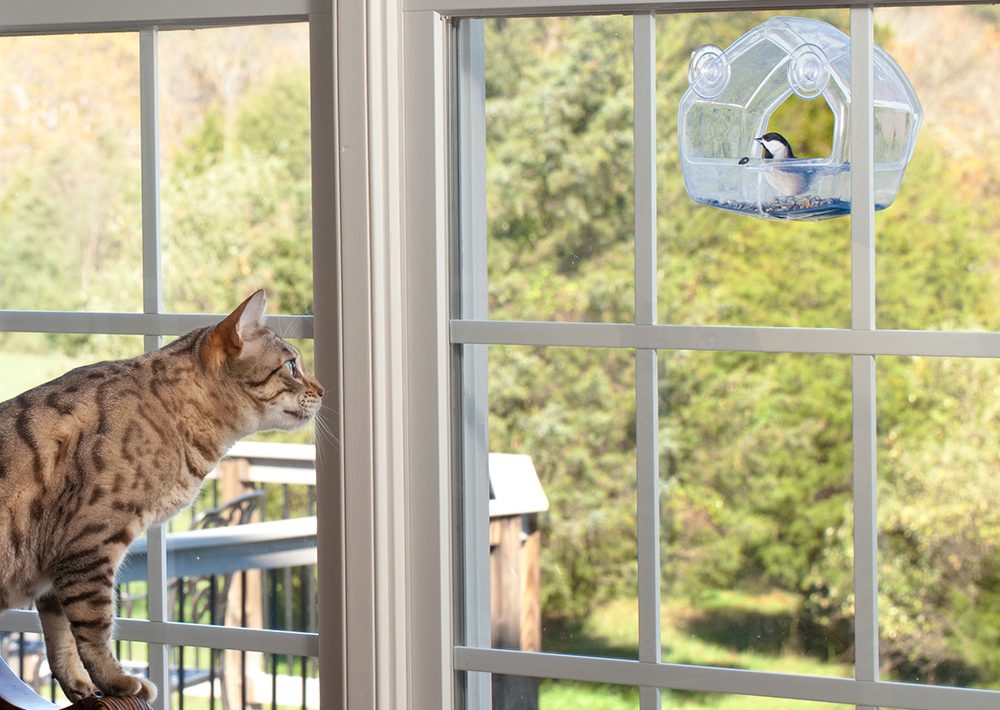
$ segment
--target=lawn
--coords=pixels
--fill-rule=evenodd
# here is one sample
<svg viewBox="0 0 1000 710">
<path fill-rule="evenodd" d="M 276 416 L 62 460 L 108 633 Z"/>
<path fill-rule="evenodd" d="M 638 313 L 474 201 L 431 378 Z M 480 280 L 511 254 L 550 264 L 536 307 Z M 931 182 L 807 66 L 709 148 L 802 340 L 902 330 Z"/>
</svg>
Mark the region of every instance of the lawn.
<svg viewBox="0 0 1000 710">
<path fill-rule="evenodd" d="M 848 663 L 817 659 L 797 651 L 787 622 L 795 603 L 792 597 L 780 594 L 752 595 L 726 592 L 707 595 L 698 600 L 697 606 L 688 600 L 673 600 L 660 612 L 664 662 L 811 675 L 849 677 L 854 668 Z M 582 626 L 571 633 L 561 631 L 546 640 L 545 651 L 602 656 L 635 658 L 637 645 L 637 603 L 620 599 L 600 607 Z M 637 710 L 639 701 L 638 690 L 630 687 L 547 680 L 540 687 L 540 707 L 544 710 Z M 821 703 L 707 693 L 664 691 L 663 708 L 729 710 L 847 710 L 849 706 Z"/>
</svg>

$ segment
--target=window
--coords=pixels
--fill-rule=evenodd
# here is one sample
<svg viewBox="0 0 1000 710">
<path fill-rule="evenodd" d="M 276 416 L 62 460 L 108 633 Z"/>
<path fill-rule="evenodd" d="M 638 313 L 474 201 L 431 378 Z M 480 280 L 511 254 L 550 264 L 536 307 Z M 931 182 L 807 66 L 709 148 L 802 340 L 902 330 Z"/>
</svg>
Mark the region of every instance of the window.
<svg viewBox="0 0 1000 710">
<path fill-rule="evenodd" d="M 404 11 L 405 221 L 407 353 L 414 376 L 407 386 L 412 546 L 420 614 L 409 628 L 433 650 L 412 661 L 427 703 L 486 709 L 538 691 L 545 706 L 680 707 L 983 707 L 997 702 L 990 624 L 977 615 L 995 613 L 990 517 L 975 501 L 989 499 L 996 463 L 991 376 L 1000 347 L 978 279 L 991 239 L 969 221 L 989 211 L 982 203 L 988 172 L 948 160 L 956 133 L 933 124 L 956 106 L 919 66 L 947 20 L 968 45 L 972 25 L 994 21 L 976 7 L 937 8 L 931 25 L 918 10 L 880 7 L 809 11 L 850 34 L 853 101 L 871 101 L 873 42 L 887 46 L 927 100 L 927 127 L 896 204 L 876 215 L 872 144 L 876 112 L 850 111 L 852 218 L 814 224 L 762 224 L 695 206 L 680 188 L 673 123 L 691 49 L 711 41 L 723 46 L 773 12 L 680 13 L 691 6 L 649 4 L 650 13 L 614 14 L 638 5 L 412 1 Z M 526 510 L 519 541 L 541 547 L 540 637 L 501 630 L 518 589 L 534 573 L 505 559 L 513 584 L 491 557 L 503 542 L 489 515 L 497 492 L 491 455 L 531 455 L 548 505 Z M 803 102 L 777 118 L 829 126 L 829 110 Z M 816 130 L 810 156 L 829 152 L 829 130 Z M 967 128 L 980 131 L 985 104 L 972 103 Z M 522 605 L 521 625 L 535 623 Z"/>
<path fill-rule="evenodd" d="M 209 13 L 198 3 L 149 3 L 125 10 L 114 3 L 94 3 L 84 10 L 56 3 L 9 13 L 0 24 L 0 114 L 0 252 L 5 266 L 0 279 L 0 361 L 6 374 L 0 390 L 3 400 L 83 363 L 138 355 L 198 326 L 213 323 L 255 288 L 265 287 L 270 300 L 268 325 L 300 346 L 319 378 L 334 382 L 337 321 L 330 303 L 313 295 L 338 282 L 327 231 L 313 238 L 313 224 L 330 222 L 323 198 L 314 214 L 312 195 L 333 192 L 329 178 L 312 179 L 312 161 L 333 161 L 323 150 L 331 123 L 311 131 L 311 100 L 326 104 L 334 89 L 329 64 L 328 13 L 310 16 L 308 3 L 230 3 Z M 319 707 L 320 627 L 340 629 L 336 612 L 317 618 L 319 588 L 336 610 L 341 565 L 316 566 L 317 556 L 335 555 L 330 531 L 341 519 L 337 491 L 321 482 L 339 477 L 338 442 L 319 433 L 295 437 L 269 435 L 241 443 L 206 485 L 194 507 L 135 543 L 120 578 L 120 607 L 115 639 L 118 655 L 133 672 L 147 672 L 160 689 L 157 708 L 225 702 Z M 9 611 L 0 618 L 0 649 L 16 671 L 44 680 L 46 671 L 29 668 L 41 658 L 29 635 L 39 630 L 34 611 Z M 248 524 L 221 544 L 210 541 L 214 507 L 228 520 Z M 314 324 L 327 318 L 329 338 L 313 357 Z M 334 650 L 321 659 L 329 680 L 335 680 L 342 657 Z M 323 287 L 313 287 L 313 255 L 323 266 Z M 327 386 L 331 403 L 340 395 L 336 386 Z M 317 523 L 316 510 L 324 505 L 325 519 Z M 315 449 L 331 452 L 318 462 Z"/>
</svg>

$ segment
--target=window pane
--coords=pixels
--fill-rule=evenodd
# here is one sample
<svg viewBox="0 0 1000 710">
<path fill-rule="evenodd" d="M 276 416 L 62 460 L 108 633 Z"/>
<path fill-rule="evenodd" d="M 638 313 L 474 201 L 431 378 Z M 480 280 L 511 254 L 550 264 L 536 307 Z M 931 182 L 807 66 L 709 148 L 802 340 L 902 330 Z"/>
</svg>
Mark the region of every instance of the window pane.
<svg viewBox="0 0 1000 710">
<path fill-rule="evenodd" d="M 173 576 L 169 583 L 170 620 L 251 628 L 317 632 L 318 628 L 317 604 L 315 463 L 312 445 L 260 442 L 245 450 L 239 443 L 209 476 L 193 505 L 170 520 L 168 538 L 187 539 L 186 546 L 196 545 L 198 549 L 179 558 L 172 567 Z M 218 545 L 212 535 L 216 528 L 242 525 L 244 534 L 260 541 L 234 550 Z"/>
<path fill-rule="evenodd" d="M 596 710 L 639 710 L 639 693 L 636 687 L 545 679 L 540 682 L 539 693 L 539 709 L 544 710 L 569 710 L 573 708 L 592 708 Z M 509 679 L 509 676 L 501 678 Z"/>
<path fill-rule="evenodd" d="M 845 218 L 814 222 L 764 220 L 697 203 L 688 194 L 682 176 L 678 141 L 678 111 L 682 95 L 689 87 L 688 70 L 692 52 L 708 43 L 724 48 L 775 13 L 767 12 L 734 12 L 726 13 L 664 14 L 656 17 L 656 49 L 657 133 L 659 319 L 662 323 L 821 327 L 850 327 L 850 222 Z M 793 95 L 766 117 L 766 130 L 784 134 L 798 157 L 830 157 L 835 129 L 834 113 L 822 97 L 807 102 Z M 722 176 L 717 180 L 727 184 L 746 175 L 738 163 L 741 156 L 757 156 L 751 136 L 705 158 L 721 161 Z M 846 9 L 796 10 L 795 15 L 826 21 L 847 33 L 850 20 Z M 733 110 L 736 128 L 728 129 L 712 143 L 716 148 L 742 134 L 745 111 L 722 107 L 704 118 L 704 125 L 720 125 L 719 110 Z M 813 196 L 813 192 L 805 191 L 798 199 Z M 779 188 L 764 185 L 766 194 Z M 750 95 L 741 98 L 751 103 Z"/>
<path fill-rule="evenodd" d="M 875 13 L 876 36 L 908 75 L 924 108 L 924 121 L 912 160 L 895 205 L 877 216 L 878 327 L 894 329 L 1000 330 L 997 271 L 1000 248 L 996 210 L 999 173 L 996 157 L 1000 148 L 1000 128 L 994 114 L 1000 94 L 996 81 L 984 80 L 994 65 L 998 14 L 994 7 L 957 6 L 912 8 L 878 8 Z"/>
<path fill-rule="evenodd" d="M 0 309 L 47 310 L 140 311 L 142 306 L 140 137 L 138 38 L 134 32 L 116 34 L 0 37 L 0 186 Z"/>
<path fill-rule="evenodd" d="M 534 475 L 521 470 L 521 463 L 491 463 L 493 505 L 508 512 L 491 518 L 493 636 L 494 646 L 601 656 L 637 657 L 637 633 L 634 355 L 630 350 L 504 347 L 489 348 L 490 453 L 528 455 L 549 505 L 542 513 L 530 493 Z M 540 640 L 537 616 L 523 621 L 522 610 L 540 610 Z M 537 576 L 539 585 L 528 583 Z"/>
<path fill-rule="evenodd" d="M 308 47 L 308 27 L 304 24 L 162 32 L 159 39 L 162 149 L 162 199 L 164 304 L 167 311 L 225 313 L 232 309 L 234 294 L 248 294 L 261 287 L 267 288 L 272 313 L 304 314 L 312 310 L 311 209 Z"/>
<path fill-rule="evenodd" d="M 997 473 L 1000 462 L 1000 367 L 995 360 L 882 357 L 878 359 L 879 407 L 879 601 L 882 666 L 886 678 L 930 684 L 1000 688 L 1000 623 L 1000 551 L 998 547 L 1000 482 Z"/>
<path fill-rule="evenodd" d="M 195 501 L 168 522 L 168 551 L 174 541 L 185 539 L 186 551 L 170 566 L 174 576 L 168 581 L 168 614 L 169 620 L 240 627 L 318 632 L 316 553 L 316 504 L 315 433 L 326 431 L 314 422 L 296 432 L 261 432 L 238 442 L 215 470 L 209 473 Z M 250 545 L 233 548 L 217 544 L 217 528 L 243 526 L 241 532 L 250 536 Z M 312 340 L 289 339 L 302 352 L 307 372 L 314 371 Z"/>
<path fill-rule="evenodd" d="M 816 675 L 847 676 L 853 675 L 853 571 L 851 479 L 851 406 L 850 359 L 841 357 L 680 351 L 660 354 L 663 594 L 662 608 L 664 661 Z"/>
<path fill-rule="evenodd" d="M 0 371 L 4 374 L 0 381 L 0 401 L 6 401 L 31 388 L 54 379 L 77 367 L 102 361 L 135 357 L 143 353 L 143 338 L 139 336 L 19 333 L 0 333 Z"/>
<path fill-rule="evenodd" d="M 284 710 L 295 708 L 319 708 L 319 683 L 316 659 L 299 657 L 192 647 L 171 647 L 170 667 L 174 707 L 206 708 L 213 710 L 220 708 L 277 708 Z"/>
<path fill-rule="evenodd" d="M 763 708 L 770 710 L 854 710 L 855 706 L 849 705 L 786 699 L 717 693 L 704 693 L 677 691 L 663 691 L 662 710 L 674 710 L 678 708 L 682 710 L 759 710 Z"/>
<path fill-rule="evenodd" d="M 636 687 L 546 679 L 496 674 L 474 673 L 474 675 L 492 679 L 492 708 L 538 708 L 542 710 L 639 710 L 639 691 Z"/>
<path fill-rule="evenodd" d="M 583 321 L 629 321 L 633 320 L 632 77 L 632 18 L 612 17 L 491 19 L 485 22 L 487 221 L 488 240 L 489 316 L 494 319 Z"/>
</svg>

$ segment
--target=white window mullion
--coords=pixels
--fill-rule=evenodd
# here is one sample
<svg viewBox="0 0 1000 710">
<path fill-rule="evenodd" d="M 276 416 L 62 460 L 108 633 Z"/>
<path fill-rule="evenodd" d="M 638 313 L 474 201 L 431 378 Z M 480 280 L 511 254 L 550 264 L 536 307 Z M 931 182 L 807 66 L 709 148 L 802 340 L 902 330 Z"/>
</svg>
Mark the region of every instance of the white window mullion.
<svg viewBox="0 0 1000 710">
<path fill-rule="evenodd" d="M 112 630 L 112 639 L 117 640 L 154 644 L 188 645 L 197 647 L 251 651 L 280 655 L 305 656 L 318 657 L 319 637 L 317 633 L 234 627 L 223 627 L 187 622 L 151 622 L 145 619 L 129 618 L 118 618 Z M 0 631 L 11 632 L 41 633 L 41 626 L 36 611 L 14 609 L 0 613 Z"/>
<path fill-rule="evenodd" d="M 404 13 L 402 20 L 404 129 L 402 253 L 407 272 L 404 278 L 404 318 L 406 322 L 405 367 L 402 397 L 406 427 L 404 457 L 407 474 L 406 509 L 409 554 L 408 613 L 409 698 L 411 708 L 452 708 L 454 681 L 452 662 L 453 626 L 451 503 L 449 426 L 451 422 L 448 329 L 448 233 L 449 221 L 445 82 L 447 62 L 444 22 L 438 13 Z"/>
<path fill-rule="evenodd" d="M 659 663 L 661 659 L 658 434 L 658 357 L 655 349 L 636 349 L 637 542 L 638 547 L 639 661 L 645 663 Z M 655 15 L 650 13 L 633 16 L 634 205 L 635 247 L 634 255 L 635 291 L 635 320 L 638 325 L 653 325 L 656 321 L 657 288 L 656 231 L 655 54 Z M 662 701 L 660 688 L 647 686 L 640 689 L 640 710 L 659 710 Z"/>
<path fill-rule="evenodd" d="M 483 20 L 467 20 L 458 26 L 458 97 L 457 128 L 459 136 L 458 170 L 460 257 L 460 315 L 465 318 L 488 319 L 488 271 L 486 259 L 486 153 L 484 27 Z M 461 372 L 462 451 L 461 468 L 462 480 L 464 628 L 465 646 L 491 647 L 491 626 L 489 521 L 488 345 L 463 346 Z M 485 709 L 492 708 L 491 681 L 488 674 L 472 673 L 466 675 L 467 707 Z"/>
<path fill-rule="evenodd" d="M 633 70 L 634 156 L 635 302 L 635 322 L 639 325 L 653 325 L 656 321 L 657 298 L 656 221 L 656 135 L 655 14 L 637 14 L 633 19 Z"/>
<path fill-rule="evenodd" d="M 141 131 L 142 221 L 143 309 L 144 314 L 159 314 L 162 310 L 162 286 L 160 228 L 160 190 L 157 31 L 155 27 L 140 31 L 140 109 Z M 148 590 L 147 595 L 149 620 L 153 622 L 167 622 L 168 602 L 167 598 L 166 531 L 161 524 L 148 529 Z M 166 645 L 151 643 L 149 647 L 149 679 L 161 690 L 153 706 L 158 710 L 169 710 L 171 703 L 169 664 L 169 650 Z M 145 335 L 144 348 L 147 352 L 158 348 L 162 342 L 159 335 Z"/>
<path fill-rule="evenodd" d="M 451 323 L 451 343 L 456 344 L 488 343 L 493 344 L 564 347 L 642 348 L 705 351 L 772 352 L 810 354 L 1000 358 L 1000 332 L 910 331 L 774 327 L 659 325 L 645 326 L 628 323 L 576 323 L 509 321 L 455 321 Z"/>
<path fill-rule="evenodd" d="M 876 402 L 875 357 L 871 355 L 853 355 L 852 360 L 853 429 L 854 561 L 855 615 L 855 668 L 857 681 L 877 681 L 879 676 L 879 654 L 876 480 Z M 866 331 L 875 330 L 874 163 L 873 65 L 874 28 L 873 7 L 851 8 L 851 108 L 850 115 L 852 215 L 851 219 L 852 329 Z M 869 706 L 859 705 L 858 710 L 869 710 Z"/>
</svg>

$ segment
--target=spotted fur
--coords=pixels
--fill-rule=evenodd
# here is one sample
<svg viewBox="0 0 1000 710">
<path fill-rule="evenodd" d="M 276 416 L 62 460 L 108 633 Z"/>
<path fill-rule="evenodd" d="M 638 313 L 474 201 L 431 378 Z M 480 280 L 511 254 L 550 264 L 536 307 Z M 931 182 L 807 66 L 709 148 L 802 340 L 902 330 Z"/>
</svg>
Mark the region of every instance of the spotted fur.
<svg viewBox="0 0 1000 710">
<path fill-rule="evenodd" d="M 134 695 L 152 701 L 157 689 L 146 680 L 125 674 L 110 650 L 115 575 L 129 544 L 152 523 L 166 520 L 192 501 L 209 471 L 237 439 L 263 429 L 297 430 L 315 416 L 320 406 L 324 388 L 304 371 L 299 352 L 263 325 L 266 296 L 258 290 L 217 326 L 196 329 L 165 347 L 131 360 L 105 362 L 80 368 L 0 404 L 0 610 L 35 603 L 41 619 L 50 665 L 65 694 L 74 701 L 98 691 L 108 695 Z"/>
</svg>

